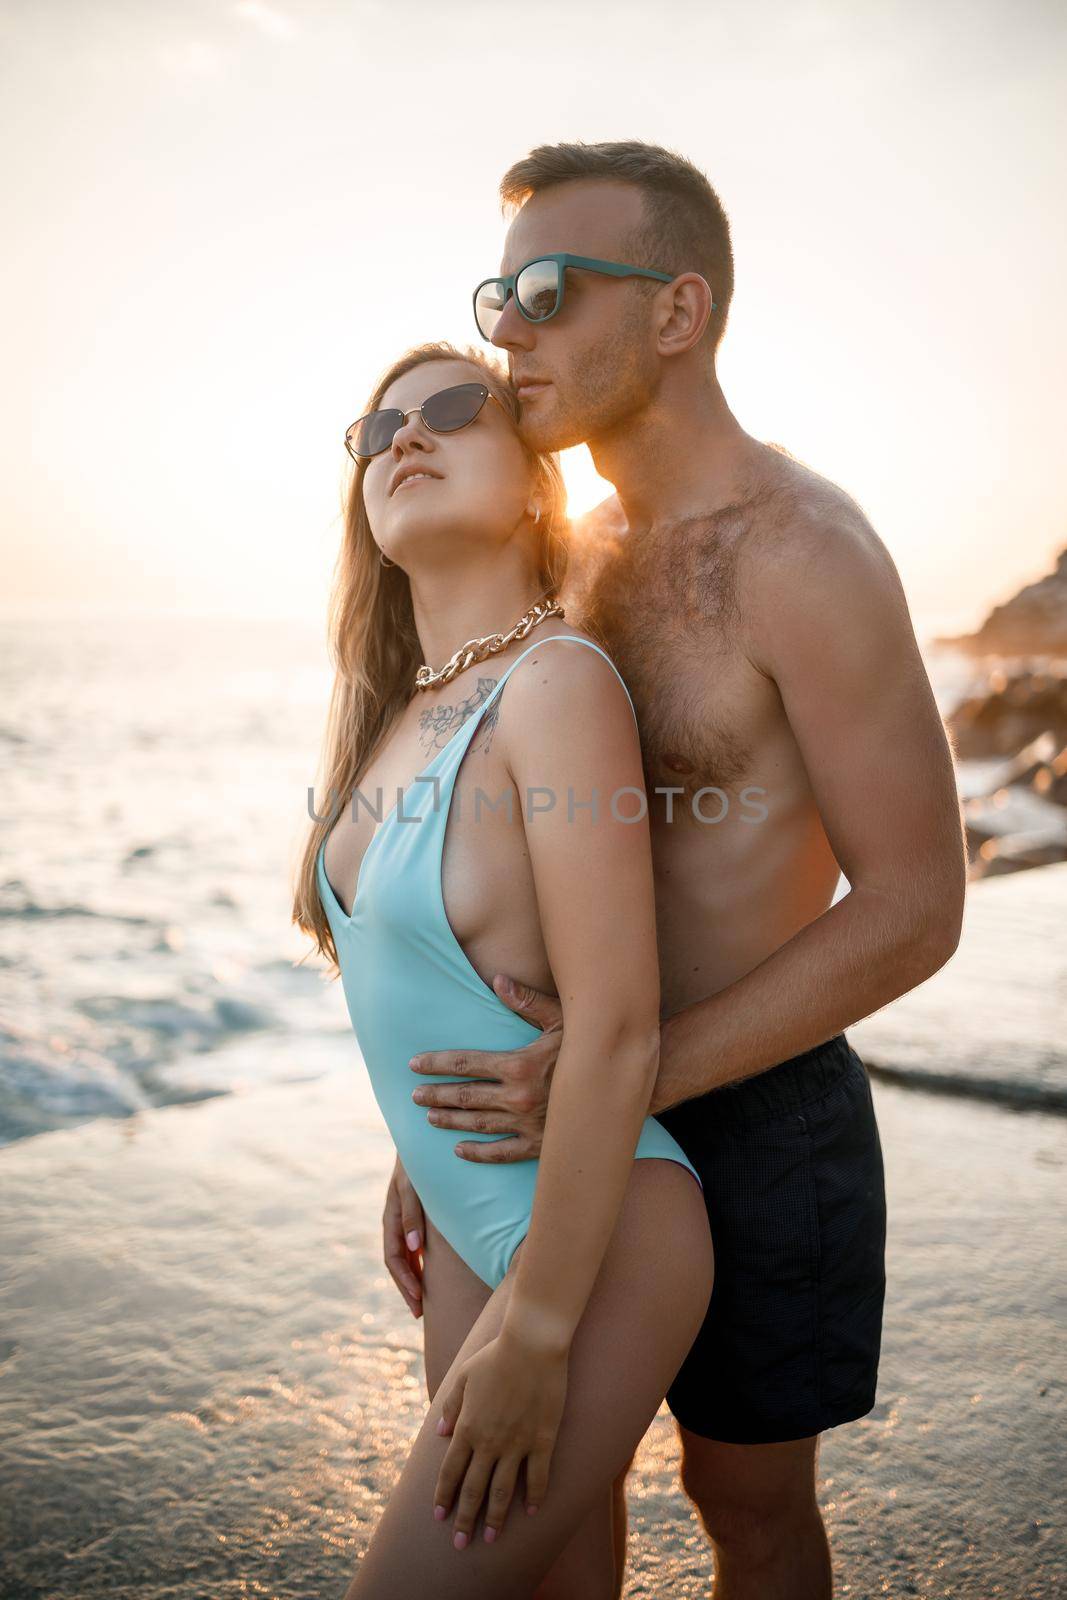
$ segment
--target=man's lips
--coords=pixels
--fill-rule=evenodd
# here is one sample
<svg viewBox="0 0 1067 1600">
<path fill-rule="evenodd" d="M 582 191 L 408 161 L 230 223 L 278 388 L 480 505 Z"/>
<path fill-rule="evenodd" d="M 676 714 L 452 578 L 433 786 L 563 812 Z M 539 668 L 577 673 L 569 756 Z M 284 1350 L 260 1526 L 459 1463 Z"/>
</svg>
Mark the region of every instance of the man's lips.
<svg viewBox="0 0 1067 1600">
<path fill-rule="evenodd" d="M 550 386 L 550 381 L 531 378 L 525 378 L 517 381 L 516 392 L 519 399 L 532 398 Z"/>
</svg>

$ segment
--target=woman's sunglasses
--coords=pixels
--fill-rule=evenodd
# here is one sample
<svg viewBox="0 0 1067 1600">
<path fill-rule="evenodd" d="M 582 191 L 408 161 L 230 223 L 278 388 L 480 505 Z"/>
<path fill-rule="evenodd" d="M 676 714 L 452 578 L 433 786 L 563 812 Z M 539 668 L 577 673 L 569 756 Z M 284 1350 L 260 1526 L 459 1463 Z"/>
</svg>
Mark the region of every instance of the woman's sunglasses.
<svg viewBox="0 0 1067 1600">
<path fill-rule="evenodd" d="M 358 462 L 372 458 L 390 447 L 396 434 L 405 423 L 408 416 L 418 413 L 426 426 L 433 432 L 450 433 L 460 430 L 474 421 L 481 411 L 487 399 L 493 399 L 510 418 L 510 412 L 483 383 L 470 382 L 441 390 L 430 396 L 419 406 L 405 412 L 398 408 L 386 408 L 373 411 L 360 418 L 350 426 L 345 435 L 345 445 L 350 455 Z"/>
<path fill-rule="evenodd" d="M 669 283 L 675 275 L 615 262 L 563 253 L 553 253 L 531 260 L 511 275 L 486 279 L 474 291 L 474 313 L 477 326 L 483 338 L 489 340 L 505 308 L 508 299 L 513 296 L 519 311 L 529 322 L 542 323 L 554 316 L 563 306 L 566 268 L 577 268 L 617 278 L 641 277 Z"/>
</svg>

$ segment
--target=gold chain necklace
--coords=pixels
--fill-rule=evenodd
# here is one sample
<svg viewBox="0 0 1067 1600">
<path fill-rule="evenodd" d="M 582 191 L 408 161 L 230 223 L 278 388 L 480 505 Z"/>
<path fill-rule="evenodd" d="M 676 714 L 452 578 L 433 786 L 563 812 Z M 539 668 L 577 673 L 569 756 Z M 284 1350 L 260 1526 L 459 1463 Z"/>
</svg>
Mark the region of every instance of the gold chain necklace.
<svg viewBox="0 0 1067 1600">
<path fill-rule="evenodd" d="M 511 643 L 526 636 L 532 629 L 552 615 L 564 616 L 564 609 L 556 598 L 537 601 L 507 633 L 497 633 L 468 641 L 456 651 L 446 664 L 436 673 L 425 663 L 416 671 L 415 688 L 420 690 L 436 688 L 448 682 L 457 674 L 469 666 L 503 650 Z"/>
</svg>

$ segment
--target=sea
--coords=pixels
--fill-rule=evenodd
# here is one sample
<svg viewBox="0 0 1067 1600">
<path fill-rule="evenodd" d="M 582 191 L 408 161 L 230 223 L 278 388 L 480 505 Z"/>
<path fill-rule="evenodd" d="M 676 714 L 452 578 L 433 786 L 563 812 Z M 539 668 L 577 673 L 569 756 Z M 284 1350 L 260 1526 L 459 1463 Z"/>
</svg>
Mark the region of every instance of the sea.
<svg viewBox="0 0 1067 1600">
<path fill-rule="evenodd" d="M 293 881 L 309 819 L 331 679 L 324 628 L 306 621 L 159 618 L 8 621 L 0 623 L 0 735 L 6 796 L 0 839 L 0 1145 L 98 1118 L 125 1118 L 145 1108 L 180 1104 L 255 1086 L 311 1079 L 360 1065 L 340 987 L 291 921 Z M 919 638 L 942 713 L 977 686 L 976 667 L 966 656 Z M 369 1086 L 364 1086 L 367 1115 L 375 1115 Z"/>
</svg>

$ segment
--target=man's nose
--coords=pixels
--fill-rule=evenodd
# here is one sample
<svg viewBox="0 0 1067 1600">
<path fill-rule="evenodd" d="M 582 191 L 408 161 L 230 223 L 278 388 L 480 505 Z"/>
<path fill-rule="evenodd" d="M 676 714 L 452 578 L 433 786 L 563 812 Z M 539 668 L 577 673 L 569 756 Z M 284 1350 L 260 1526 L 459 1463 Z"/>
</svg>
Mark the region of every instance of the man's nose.
<svg viewBox="0 0 1067 1600">
<path fill-rule="evenodd" d="M 535 327 L 517 309 L 513 294 L 508 299 L 492 333 L 490 342 L 496 347 L 507 350 L 523 349 L 528 350 L 532 349 L 536 341 Z"/>
</svg>

